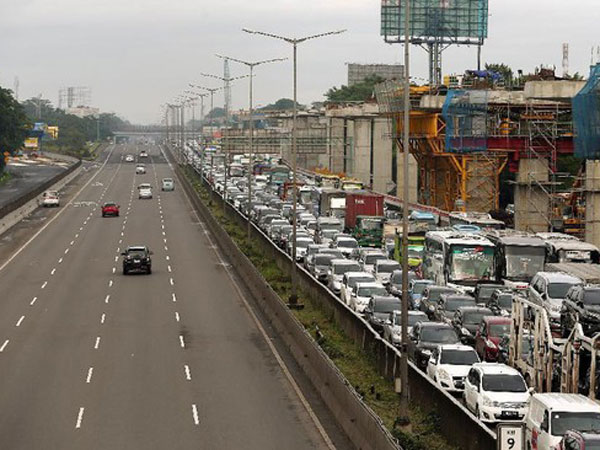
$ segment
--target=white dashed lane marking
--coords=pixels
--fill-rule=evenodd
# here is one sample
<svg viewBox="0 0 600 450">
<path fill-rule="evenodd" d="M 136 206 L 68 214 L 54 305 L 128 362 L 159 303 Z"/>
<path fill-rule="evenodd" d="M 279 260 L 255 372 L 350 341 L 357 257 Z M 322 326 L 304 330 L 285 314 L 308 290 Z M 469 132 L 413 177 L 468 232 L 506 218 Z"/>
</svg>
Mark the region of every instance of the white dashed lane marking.
<svg viewBox="0 0 600 450">
<path fill-rule="evenodd" d="M 75 428 L 77 429 L 81 428 L 82 421 L 85 408 L 84 407 L 80 407 L 79 412 L 78 414 Z"/>
<path fill-rule="evenodd" d="M 98 349 L 99 347 L 100 342 L 101 338 L 98 336 L 96 339 L 94 347 L 94 349 Z"/>
<path fill-rule="evenodd" d="M 34 297 L 30 303 L 31 306 L 33 306 L 37 300 L 37 297 Z"/>
<path fill-rule="evenodd" d="M 47 287 L 48 282 L 46 281 L 42 284 L 41 289 L 45 289 L 46 285 Z"/>
<path fill-rule="evenodd" d="M 23 316 L 21 316 L 19 320 L 17 322 L 15 326 L 18 327 L 19 327 L 25 318 L 24 314 Z"/>
<path fill-rule="evenodd" d="M 181 334 L 179 337 L 180 342 L 180 346 L 183 348 L 185 348 L 185 343 L 184 338 Z"/>
<path fill-rule="evenodd" d="M 199 418 L 196 404 L 192 404 L 192 408 L 193 418 L 195 425 L 199 425 Z"/>
<path fill-rule="evenodd" d="M 9 342 L 8 338 L 2 345 L 1 347 L 0 345 L 0 352 L 3 352 L 8 344 Z"/>
<path fill-rule="evenodd" d="M 189 366 L 186 364 L 185 366 L 184 364 L 184 368 L 186 379 L 186 380 L 191 381 L 191 374 Z"/>
</svg>

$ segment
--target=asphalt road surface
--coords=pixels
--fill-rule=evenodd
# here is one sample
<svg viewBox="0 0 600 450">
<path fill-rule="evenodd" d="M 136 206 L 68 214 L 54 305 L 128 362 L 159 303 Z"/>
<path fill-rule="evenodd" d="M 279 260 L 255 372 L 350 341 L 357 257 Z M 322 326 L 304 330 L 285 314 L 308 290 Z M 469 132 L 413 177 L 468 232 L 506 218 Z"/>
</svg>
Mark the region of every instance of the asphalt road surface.
<svg viewBox="0 0 600 450">
<path fill-rule="evenodd" d="M 7 167 L 8 171 L 13 177 L 0 187 L 0 208 L 16 198 L 22 196 L 35 189 L 40 185 L 67 169 L 70 164 L 64 162 L 52 161 L 45 158 L 37 162 L 25 159 L 16 159 L 12 160 Z"/>
<path fill-rule="evenodd" d="M 326 434 L 279 361 L 245 300 L 178 185 L 174 192 L 160 192 L 160 178 L 175 176 L 157 146 L 145 147 L 150 152 L 147 175 L 134 175 L 135 164 L 123 162 L 122 155 L 139 151 L 135 145 L 108 147 L 98 161 L 102 164 L 87 173 L 78 192 L 72 191 L 60 209 L 48 214 L 24 247 L 20 244 L 0 256 L 0 449 L 299 449 L 328 448 Z M 148 245 L 153 251 L 153 275 L 123 275 L 120 253 L 127 245 Z M 100 205 L 106 201 L 115 201 L 121 205 L 121 217 L 101 218 Z M 154 199 L 138 200 L 136 186 L 145 181 L 154 186 Z"/>
</svg>

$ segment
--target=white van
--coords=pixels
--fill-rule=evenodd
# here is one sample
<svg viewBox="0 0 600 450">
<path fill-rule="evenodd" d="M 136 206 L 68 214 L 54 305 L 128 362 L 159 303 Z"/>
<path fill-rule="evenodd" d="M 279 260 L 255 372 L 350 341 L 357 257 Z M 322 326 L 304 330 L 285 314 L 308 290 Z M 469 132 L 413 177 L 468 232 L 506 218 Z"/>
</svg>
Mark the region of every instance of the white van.
<svg viewBox="0 0 600 450">
<path fill-rule="evenodd" d="M 531 396 L 528 413 L 525 418 L 527 450 L 542 450 L 553 449 L 557 447 L 566 431 L 571 429 L 579 431 L 600 430 L 600 405 L 589 398 L 580 394 L 558 393 L 541 393 Z"/>
</svg>

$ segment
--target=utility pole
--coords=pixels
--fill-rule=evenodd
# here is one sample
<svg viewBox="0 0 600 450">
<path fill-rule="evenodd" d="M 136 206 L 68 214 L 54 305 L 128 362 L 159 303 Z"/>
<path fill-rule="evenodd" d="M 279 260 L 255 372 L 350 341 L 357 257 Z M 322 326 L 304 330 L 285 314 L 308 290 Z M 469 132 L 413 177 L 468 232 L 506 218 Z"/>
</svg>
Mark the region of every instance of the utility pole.
<svg viewBox="0 0 600 450">
<path fill-rule="evenodd" d="M 251 223 L 249 215 L 252 196 L 253 155 L 253 140 L 254 134 L 253 111 L 253 73 L 254 67 L 269 63 L 272 63 L 286 60 L 288 58 L 279 58 L 267 60 L 250 62 L 217 54 L 216 56 L 220 58 L 230 60 L 246 66 L 249 68 L 249 144 L 249 159 L 247 171 L 248 194 L 247 217 L 247 238 L 250 242 L 251 234 Z"/>
<path fill-rule="evenodd" d="M 292 248 L 292 263 L 291 283 L 292 281 L 291 294 L 289 300 L 289 306 L 294 308 L 297 304 L 297 265 L 296 261 L 297 247 L 297 170 L 297 46 L 305 41 L 343 33 L 347 30 L 332 31 L 304 37 L 300 38 L 293 38 L 257 31 L 247 29 L 243 29 L 244 32 L 260 35 L 281 40 L 293 46 L 293 116 L 292 139 L 292 162 L 293 178 L 292 182 L 293 188 L 293 202 L 292 211 L 293 215 Z"/>
</svg>

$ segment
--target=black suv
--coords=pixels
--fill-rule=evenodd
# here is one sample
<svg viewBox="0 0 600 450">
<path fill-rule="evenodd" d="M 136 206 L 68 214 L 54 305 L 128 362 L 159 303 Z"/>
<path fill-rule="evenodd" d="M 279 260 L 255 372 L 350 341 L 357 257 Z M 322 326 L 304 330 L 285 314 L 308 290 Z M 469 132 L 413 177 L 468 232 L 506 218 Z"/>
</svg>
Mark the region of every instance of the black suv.
<svg viewBox="0 0 600 450">
<path fill-rule="evenodd" d="M 123 274 L 125 275 L 131 272 L 139 271 L 140 272 L 144 272 L 148 274 L 152 274 L 152 264 L 151 257 L 152 253 L 146 246 L 133 246 L 128 248 L 120 254 L 123 255 Z"/>
<path fill-rule="evenodd" d="M 425 370 L 432 352 L 438 345 L 447 344 L 456 344 L 460 343 L 458 336 L 450 324 L 437 322 L 418 322 L 413 327 L 412 331 L 409 335 L 408 350 L 409 357 L 421 370 Z"/>
<path fill-rule="evenodd" d="M 581 324 L 585 335 L 590 336 L 600 331 L 600 285 L 587 286 L 576 285 L 570 288 L 562 305 L 561 316 L 561 332 L 563 337 L 568 337 L 577 321 Z"/>
</svg>

